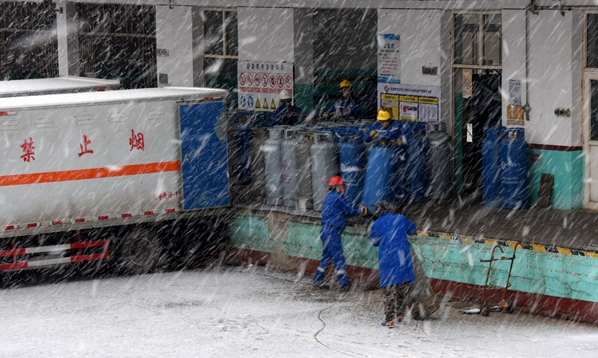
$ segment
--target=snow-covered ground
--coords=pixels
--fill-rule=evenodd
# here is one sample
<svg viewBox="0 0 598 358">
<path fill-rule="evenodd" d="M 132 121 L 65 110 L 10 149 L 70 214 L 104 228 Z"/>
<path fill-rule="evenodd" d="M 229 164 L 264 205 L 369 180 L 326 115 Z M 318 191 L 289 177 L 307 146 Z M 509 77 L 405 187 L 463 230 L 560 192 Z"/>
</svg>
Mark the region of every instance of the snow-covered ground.
<svg viewBox="0 0 598 358">
<path fill-rule="evenodd" d="M 403 322 L 392 330 L 381 326 L 383 307 L 382 290 L 348 292 L 311 290 L 308 277 L 299 278 L 294 275 L 251 266 L 247 267 L 227 267 L 136 276 L 81 280 L 57 283 L 44 283 L 28 287 L 0 289 L 0 314 L 3 330 L 0 346 L 0 357 L 309 357 L 596 357 L 598 350 L 598 328 L 582 324 L 523 314 L 491 313 L 489 317 L 462 314 L 451 302 L 444 302 L 440 310 L 427 320 Z"/>
</svg>

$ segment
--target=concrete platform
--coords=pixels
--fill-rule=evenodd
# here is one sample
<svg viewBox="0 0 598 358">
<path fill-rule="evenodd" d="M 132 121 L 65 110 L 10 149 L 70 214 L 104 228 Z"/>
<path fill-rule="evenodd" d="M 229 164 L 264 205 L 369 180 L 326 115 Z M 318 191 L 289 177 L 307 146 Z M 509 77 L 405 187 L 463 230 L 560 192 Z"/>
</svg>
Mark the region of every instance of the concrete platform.
<svg viewBox="0 0 598 358">
<path fill-rule="evenodd" d="M 418 230 L 443 232 L 458 235 L 463 235 L 500 240 L 511 240 L 540 245 L 560 247 L 576 250 L 598 250 L 598 212 L 582 210 L 562 210 L 533 208 L 518 210 L 508 210 L 494 207 L 484 206 L 480 197 L 473 195 L 466 197 L 455 197 L 448 200 L 438 202 L 430 201 L 419 203 L 404 204 L 400 209 L 403 214 L 417 225 Z"/>
</svg>

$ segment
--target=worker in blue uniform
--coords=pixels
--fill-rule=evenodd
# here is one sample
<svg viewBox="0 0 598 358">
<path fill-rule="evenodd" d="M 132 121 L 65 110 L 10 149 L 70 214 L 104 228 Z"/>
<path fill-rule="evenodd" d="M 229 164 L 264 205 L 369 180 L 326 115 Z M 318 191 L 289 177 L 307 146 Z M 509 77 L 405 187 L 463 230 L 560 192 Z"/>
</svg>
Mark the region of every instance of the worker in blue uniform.
<svg viewBox="0 0 598 358">
<path fill-rule="evenodd" d="M 394 214 L 394 206 L 386 201 L 380 201 L 375 204 L 374 213 L 375 220 L 371 227 L 370 236 L 371 245 L 379 247 L 379 287 L 385 287 L 385 321 L 381 324 L 389 328 L 393 328 L 395 321 L 402 322 L 406 307 L 404 302 L 412 290 L 415 278 L 411 253 L 407 235 L 414 235 L 416 231 L 416 225 L 400 214 Z"/>
<path fill-rule="evenodd" d="M 395 153 L 393 163 L 394 168 L 393 187 L 394 197 L 393 201 L 401 202 L 405 200 L 406 194 L 406 171 L 407 151 L 408 139 L 414 136 L 413 130 L 403 121 L 392 119 L 392 113 L 387 108 L 381 108 L 378 112 L 376 122 L 370 126 L 369 130 L 364 133 L 363 140 L 368 143 L 374 140 L 376 145 L 394 148 Z"/>
<path fill-rule="evenodd" d="M 332 119 L 336 120 L 350 118 L 357 118 L 360 110 L 360 105 L 356 95 L 353 93 L 351 82 L 345 79 L 339 85 L 341 97 L 335 101 L 331 107 L 323 114 L 324 118 Z"/>
<path fill-rule="evenodd" d="M 271 117 L 271 122 L 272 126 L 279 125 L 294 125 L 305 118 L 304 112 L 299 107 L 292 105 L 292 96 L 289 90 L 284 89 L 280 92 L 279 97 L 280 104 L 278 107 L 273 113 Z"/>
<path fill-rule="evenodd" d="M 324 200 L 322 212 L 322 227 L 320 236 L 323 246 L 323 252 L 322 257 L 313 280 L 313 286 L 316 288 L 325 288 L 324 281 L 326 272 L 331 262 L 333 262 L 340 289 L 346 292 L 349 288 L 349 278 L 346 272 L 346 267 L 341 238 L 342 233 L 346 226 L 347 218 L 360 215 L 364 216 L 368 214 L 367 208 L 363 206 L 355 206 L 350 204 L 343 196 L 346 188 L 346 184 L 340 176 L 336 175 L 331 177 L 328 182 L 328 187 L 331 191 Z"/>
<path fill-rule="evenodd" d="M 409 137 L 412 136 L 412 130 L 404 122 L 392 119 L 392 113 L 387 108 L 381 108 L 378 112 L 376 122 L 370 126 L 369 130 L 365 132 L 363 138 L 364 142 L 368 143 L 374 140 L 388 142 L 389 146 L 393 142 L 400 146 L 406 144 Z"/>
</svg>

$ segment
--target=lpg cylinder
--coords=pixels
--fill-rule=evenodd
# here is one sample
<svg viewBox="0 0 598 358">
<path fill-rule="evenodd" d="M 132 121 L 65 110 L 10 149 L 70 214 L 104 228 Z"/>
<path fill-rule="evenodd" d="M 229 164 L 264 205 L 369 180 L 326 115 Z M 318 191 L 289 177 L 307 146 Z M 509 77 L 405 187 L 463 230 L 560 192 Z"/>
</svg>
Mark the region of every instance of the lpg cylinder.
<svg viewBox="0 0 598 358">
<path fill-rule="evenodd" d="M 487 206 L 502 207 L 503 201 L 501 191 L 502 170 L 501 169 L 501 143 L 504 139 L 506 134 L 506 128 L 502 126 L 494 126 L 485 128 L 486 135 L 482 143 L 482 190 L 483 204 Z"/>
<path fill-rule="evenodd" d="M 252 132 L 252 137 L 250 143 L 250 164 L 251 174 L 250 195 L 252 198 L 254 203 L 263 203 L 266 196 L 266 178 L 265 171 L 264 154 L 262 150 L 265 141 L 268 137 L 268 132 L 266 128 L 254 128 Z"/>
<path fill-rule="evenodd" d="M 237 158 L 236 166 L 234 171 L 237 184 L 244 185 L 250 184 L 251 180 L 250 161 L 250 143 L 252 132 L 252 130 L 249 123 L 237 123 L 235 126 L 236 131 L 235 136 L 235 152 L 231 154 Z"/>
<path fill-rule="evenodd" d="M 426 200 L 426 193 L 428 186 L 428 178 L 426 164 L 427 144 L 425 136 L 426 128 L 426 124 L 422 122 L 411 122 L 406 123 L 412 127 L 412 137 L 407 139 L 407 155 L 406 176 L 407 198 L 407 202 L 422 202 Z"/>
<path fill-rule="evenodd" d="M 427 166 L 429 183 L 427 193 L 428 199 L 439 200 L 445 199 L 450 196 L 452 189 L 452 172 L 451 168 L 452 152 L 451 138 L 446 132 L 446 123 L 439 121 L 428 123 L 426 136 L 428 147 Z"/>
<path fill-rule="evenodd" d="M 264 143 L 262 147 L 262 151 L 264 155 L 264 159 L 266 179 L 266 203 L 269 205 L 282 205 L 281 167 L 281 148 L 282 134 L 284 129 L 283 125 L 278 127 L 268 128 L 269 134 L 269 138 Z"/>
<path fill-rule="evenodd" d="M 389 201 L 394 201 L 394 196 L 393 185 L 394 171 L 396 168 L 395 162 L 397 159 L 397 152 L 396 147 L 384 146 L 379 142 L 374 144 L 369 153 L 367 164 L 363 193 L 362 204 L 366 206 L 370 212 L 373 212 L 375 203 L 382 200 Z"/>
<path fill-rule="evenodd" d="M 297 144 L 298 142 L 294 135 L 296 130 L 292 128 L 286 128 L 283 133 L 284 140 L 281 143 L 281 181 L 283 200 L 283 206 L 296 206 L 297 200 L 297 174 L 296 151 Z"/>
<path fill-rule="evenodd" d="M 366 148 L 362 137 L 364 133 L 354 128 L 351 130 L 340 134 L 339 145 L 340 174 L 346 185 L 346 190 L 344 195 L 347 200 L 354 205 L 359 204 L 361 200 L 365 178 L 365 174 L 367 161 L 366 152 Z"/>
<path fill-rule="evenodd" d="M 503 203 L 502 207 L 506 209 L 518 209 L 527 208 L 529 204 L 528 169 L 528 160 L 527 145 L 523 128 L 508 128 L 506 134 L 506 138 L 501 144 L 501 151 L 500 155 L 501 159 L 502 178 L 501 182 L 503 197 Z"/>
<path fill-rule="evenodd" d="M 333 142 L 333 136 L 332 132 L 313 132 L 314 144 L 310 147 L 311 159 L 312 187 L 313 197 L 313 204 L 314 210 L 321 211 L 323 202 L 328 193 L 328 189 L 327 185 L 329 178 L 339 173 L 338 168 L 338 162 L 336 148 Z"/>
<path fill-rule="evenodd" d="M 300 130 L 296 132 L 297 142 L 296 152 L 297 172 L 297 201 L 296 208 L 300 211 L 313 210 L 313 191 L 312 184 L 311 161 L 311 147 L 313 144 L 313 135 L 309 132 L 304 130 Z"/>
</svg>

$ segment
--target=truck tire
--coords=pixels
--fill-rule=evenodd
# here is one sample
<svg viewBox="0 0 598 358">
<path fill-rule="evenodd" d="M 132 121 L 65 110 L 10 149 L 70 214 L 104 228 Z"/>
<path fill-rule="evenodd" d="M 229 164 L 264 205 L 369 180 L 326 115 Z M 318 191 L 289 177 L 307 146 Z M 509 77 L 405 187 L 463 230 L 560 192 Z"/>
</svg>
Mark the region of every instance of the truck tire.
<svg viewBox="0 0 598 358">
<path fill-rule="evenodd" d="M 135 274 L 141 274 L 151 272 L 156 266 L 160 260 L 162 253 L 162 243 L 155 233 L 150 230 L 144 229 L 139 229 L 131 232 L 121 245 L 121 253 L 122 267 L 126 273 Z"/>
</svg>

